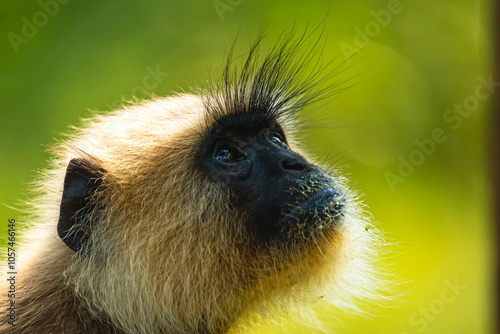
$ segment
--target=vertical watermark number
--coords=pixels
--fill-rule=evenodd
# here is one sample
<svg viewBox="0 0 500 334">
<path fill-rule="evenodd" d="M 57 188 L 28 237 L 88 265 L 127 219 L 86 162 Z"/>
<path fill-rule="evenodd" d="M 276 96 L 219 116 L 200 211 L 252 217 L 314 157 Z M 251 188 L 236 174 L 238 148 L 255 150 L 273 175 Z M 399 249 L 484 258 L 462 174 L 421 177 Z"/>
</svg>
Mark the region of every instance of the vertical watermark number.
<svg viewBox="0 0 500 334">
<path fill-rule="evenodd" d="M 8 219 L 8 231 L 7 229 L 8 236 L 7 259 L 7 271 L 8 291 L 7 295 L 8 299 L 7 310 L 8 323 L 13 326 L 15 325 L 16 317 L 16 307 L 15 303 L 16 293 L 16 277 L 17 273 L 16 262 L 16 223 L 15 219 Z"/>
</svg>

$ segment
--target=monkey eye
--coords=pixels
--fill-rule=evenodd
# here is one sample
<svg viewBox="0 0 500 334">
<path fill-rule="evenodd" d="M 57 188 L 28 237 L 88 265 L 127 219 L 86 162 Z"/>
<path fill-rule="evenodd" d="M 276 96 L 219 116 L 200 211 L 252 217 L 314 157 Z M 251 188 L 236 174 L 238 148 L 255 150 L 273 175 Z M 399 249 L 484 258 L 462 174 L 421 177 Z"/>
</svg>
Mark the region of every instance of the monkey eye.
<svg viewBox="0 0 500 334">
<path fill-rule="evenodd" d="M 238 148 L 233 145 L 225 143 L 221 143 L 216 146 L 214 153 L 214 157 L 217 162 L 230 163 L 236 163 L 241 161 L 245 159 L 246 157 Z"/>
<path fill-rule="evenodd" d="M 276 145 L 283 148 L 288 149 L 289 149 L 289 147 L 286 143 L 282 136 L 279 134 L 275 133 L 270 135 L 270 141 L 274 143 Z"/>
</svg>

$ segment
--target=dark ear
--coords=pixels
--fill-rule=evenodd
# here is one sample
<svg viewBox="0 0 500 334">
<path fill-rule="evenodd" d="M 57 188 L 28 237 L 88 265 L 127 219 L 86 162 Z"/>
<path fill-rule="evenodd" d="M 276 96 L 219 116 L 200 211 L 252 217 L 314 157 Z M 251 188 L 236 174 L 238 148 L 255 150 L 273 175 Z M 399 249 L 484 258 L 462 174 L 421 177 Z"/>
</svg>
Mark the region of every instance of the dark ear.
<svg viewBox="0 0 500 334">
<path fill-rule="evenodd" d="M 75 158 L 70 161 L 67 167 L 61 204 L 60 209 L 60 213 L 57 229 L 59 237 L 65 242 L 68 247 L 77 252 L 85 253 L 83 248 L 90 237 L 92 229 L 95 224 L 91 219 L 99 205 L 94 200 L 94 196 L 97 190 L 102 184 L 102 178 L 105 173 L 97 164 L 89 160 L 81 158 Z"/>
</svg>

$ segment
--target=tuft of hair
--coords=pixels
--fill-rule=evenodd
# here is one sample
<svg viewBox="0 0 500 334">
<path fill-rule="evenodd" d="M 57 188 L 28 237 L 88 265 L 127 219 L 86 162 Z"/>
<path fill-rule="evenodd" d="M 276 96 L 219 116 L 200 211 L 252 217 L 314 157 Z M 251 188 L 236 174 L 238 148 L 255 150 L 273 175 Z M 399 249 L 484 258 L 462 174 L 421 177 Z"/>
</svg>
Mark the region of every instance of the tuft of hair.
<svg viewBox="0 0 500 334">
<path fill-rule="evenodd" d="M 231 51 L 221 78 L 195 94 L 178 94 L 146 101 L 85 120 L 83 125 L 53 147 L 53 159 L 49 168 L 43 172 L 32 203 L 31 227 L 20 252 L 16 326 L 0 325 L 1 333 L 224 333 L 242 314 L 249 313 L 269 315 L 287 309 L 291 305 L 311 304 L 314 300 L 325 300 L 333 305 L 355 312 L 361 300 L 382 300 L 380 272 L 373 263 L 378 247 L 385 242 L 363 213 L 363 207 L 338 171 L 332 170 L 342 191 L 349 198 L 342 226 L 319 237 L 312 247 L 291 246 L 285 250 L 272 246 L 263 253 L 244 228 L 245 215 L 231 204 L 231 192 L 198 168 L 199 146 L 212 126 L 227 115 L 240 114 L 278 121 L 283 126 L 291 148 L 304 154 L 294 136 L 299 112 L 312 103 L 338 92 L 339 86 L 326 84 L 339 69 L 328 63 L 326 67 L 317 53 L 321 45 L 320 39 L 312 40 L 307 31 L 297 37 L 293 31 L 282 35 L 269 53 L 260 52 L 260 37 L 238 67 Z M 84 253 L 70 250 L 57 235 L 57 225 L 67 165 L 75 158 L 92 173 L 99 183 L 82 220 L 92 226 Z M 80 225 L 70 232 L 75 234 L 85 227 Z M 2 307 L 2 320 L 6 308 Z"/>
<path fill-rule="evenodd" d="M 246 55 L 237 57 L 233 56 L 236 43 L 230 49 L 221 75 L 209 81 L 207 89 L 200 89 L 199 92 L 203 99 L 205 107 L 209 115 L 208 120 L 214 122 L 229 114 L 247 114 L 261 116 L 271 120 L 281 120 L 296 116 L 300 112 L 307 106 L 340 93 L 349 87 L 345 85 L 350 79 L 334 84 L 330 82 L 332 78 L 347 68 L 345 61 L 334 67 L 334 59 L 325 63 L 322 54 L 324 46 L 323 32 L 318 32 L 318 27 L 309 32 L 307 28 L 298 36 L 295 27 L 283 31 L 269 51 L 265 52 L 261 47 L 265 36 L 261 32 Z"/>
</svg>

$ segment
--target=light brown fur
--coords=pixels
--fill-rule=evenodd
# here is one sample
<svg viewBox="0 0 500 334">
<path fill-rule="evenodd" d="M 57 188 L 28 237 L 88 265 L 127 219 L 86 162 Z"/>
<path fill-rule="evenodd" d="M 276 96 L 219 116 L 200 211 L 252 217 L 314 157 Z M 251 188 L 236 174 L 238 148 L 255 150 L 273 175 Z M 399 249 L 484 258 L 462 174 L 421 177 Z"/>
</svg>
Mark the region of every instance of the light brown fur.
<svg viewBox="0 0 500 334">
<path fill-rule="evenodd" d="M 18 255 L 20 261 L 16 299 L 16 326 L 6 324 L 5 299 L 2 300 L 0 333 L 100 333 L 225 333 L 243 312 L 256 312 L 322 296 L 343 307 L 355 308 L 355 300 L 375 294 L 371 261 L 373 243 L 378 241 L 375 230 L 362 218 L 359 204 L 351 199 L 343 224 L 310 247 L 285 251 L 278 249 L 262 250 L 249 241 L 242 226 L 243 214 L 229 205 L 229 195 L 226 190 L 195 169 L 188 168 L 196 157 L 196 150 L 200 137 L 213 120 L 208 118 L 199 96 L 184 94 L 146 102 L 88 120 L 81 129 L 54 148 L 54 160 L 39 184 L 39 196 L 33 200 L 36 212 L 28 223 L 33 223 Z M 66 166 L 71 159 L 80 156 L 89 159 L 107 171 L 105 178 L 106 192 L 97 198 L 106 208 L 101 224 L 93 231 L 94 251 L 90 256 L 82 256 L 69 249 L 57 236 L 56 227 Z M 344 192 L 353 198 L 343 179 L 339 177 Z M 287 134 L 293 150 L 296 141 Z M 289 119 L 285 128 L 293 127 Z"/>
</svg>

